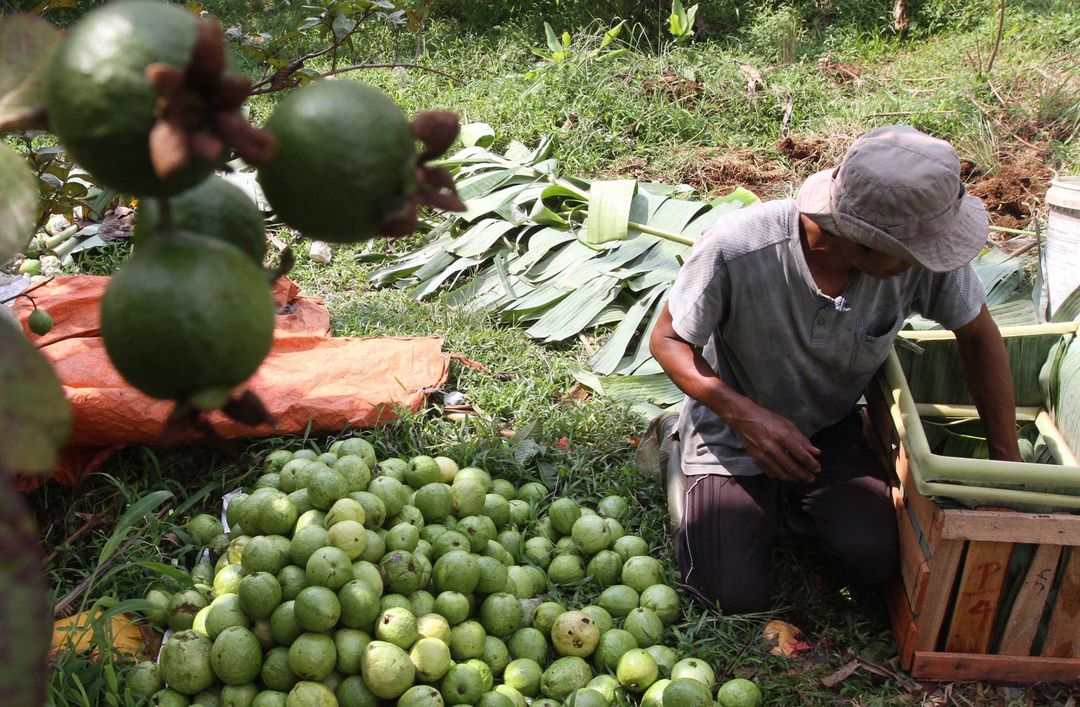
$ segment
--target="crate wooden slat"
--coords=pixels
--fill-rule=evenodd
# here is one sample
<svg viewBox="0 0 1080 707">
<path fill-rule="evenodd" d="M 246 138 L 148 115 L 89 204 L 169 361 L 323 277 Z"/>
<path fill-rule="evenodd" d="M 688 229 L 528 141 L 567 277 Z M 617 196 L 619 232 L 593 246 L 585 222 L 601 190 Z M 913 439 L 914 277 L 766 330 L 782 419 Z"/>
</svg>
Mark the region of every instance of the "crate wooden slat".
<svg viewBox="0 0 1080 707">
<path fill-rule="evenodd" d="M 1073 657 L 1080 657 L 1080 548 L 1073 547 L 1069 560 L 1061 575 L 1057 598 L 1051 617 L 1042 652 L 1043 656 L 1060 658 Z"/>
<path fill-rule="evenodd" d="M 909 672 L 920 680 L 949 682 L 958 680 L 986 682 L 1000 684 L 1031 684 L 1039 682 L 1066 683 L 1075 682 L 1080 674 L 1080 660 L 1067 660 L 1039 657 L 967 654 L 963 653 L 929 652 L 916 651 Z"/>
<path fill-rule="evenodd" d="M 1014 544 L 1007 542 L 970 541 L 967 548 L 957 594 L 952 606 L 953 611 L 946 642 L 946 651 L 953 653 L 988 653 L 995 620 L 1000 609 L 1000 603 L 1008 566 Z"/>
<path fill-rule="evenodd" d="M 1001 641 L 1000 653 L 1008 655 L 1030 655 L 1035 636 L 1046 607 L 1052 584 L 1062 552 L 1062 545 L 1043 544 L 1039 545 L 1028 569 L 1022 586 L 1013 604 L 1013 608 Z"/>
</svg>

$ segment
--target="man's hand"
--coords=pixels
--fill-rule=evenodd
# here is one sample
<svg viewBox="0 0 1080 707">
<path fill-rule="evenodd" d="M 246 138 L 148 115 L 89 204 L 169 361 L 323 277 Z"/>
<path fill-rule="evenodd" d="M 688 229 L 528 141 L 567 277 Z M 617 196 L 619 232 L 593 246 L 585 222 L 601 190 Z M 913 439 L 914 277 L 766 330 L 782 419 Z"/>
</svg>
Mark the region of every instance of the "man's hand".
<svg viewBox="0 0 1080 707">
<path fill-rule="evenodd" d="M 769 476 L 783 480 L 812 481 L 821 468 L 816 458 L 821 453 L 791 421 L 762 407 L 735 391 L 720 379 L 700 354 L 674 331 L 670 311 L 664 304 L 650 340 L 651 352 L 673 381 L 683 392 L 707 406 L 724 420 L 741 438 L 748 453 L 758 466 Z"/>
<path fill-rule="evenodd" d="M 790 420 L 747 400 L 735 413 L 727 416 L 727 421 L 742 440 L 747 451 L 759 467 L 770 477 L 785 481 L 813 481 L 821 468 L 817 458 L 821 452 Z"/>
</svg>

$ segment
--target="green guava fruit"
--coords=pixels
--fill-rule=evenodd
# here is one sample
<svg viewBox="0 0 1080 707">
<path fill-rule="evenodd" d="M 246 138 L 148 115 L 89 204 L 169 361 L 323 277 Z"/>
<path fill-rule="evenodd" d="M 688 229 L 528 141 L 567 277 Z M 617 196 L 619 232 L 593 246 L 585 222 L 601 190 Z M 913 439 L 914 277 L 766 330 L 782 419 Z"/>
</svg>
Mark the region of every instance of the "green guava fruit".
<svg viewBox="0 0 1080 707">
<path fill-rule="evenodd" d="M 591 669 L 588 664 L 583 658 L 576 656 L 565 656 L 555 661 L 543 672 L 541 680 L 541 691 L 544 696 L 558 700 L 564 700 L 577 689 L 585 687 L 593 676 Z"/>
<path fill-rule="evenodd" d="M 643 649 L 638 648 L 627 651 L 619 660 L 616 671 L 616 677 L 624 688 L 633 693 L 642 693 L 658 679 L 658 666 L 650 654 Z"/>
<path fill-rule="evenodd" d="M 649 553 L 649 545 L 640 537 L 636 535 L 624 535 L 613 542 L 613 550 L 622 557 L 624 562 L 635 556 L 647 556 Z"/>
<path fill-rule="evenodd" d="M 543 669 L 537 662 L 528 658 L 517 658 L 509 663 L 504 670 L 503 677 L 504 683 L 514 688 L 527 697 L 532 698 L 539 694 L 541 680 Z"/>
<path fill-rule="evenodd" d="M 211 663 L 212 642 L 207 638 L 191 630 L 175 632 L 163 647 L 160 660 L 161 676 L 172 689 L 187 695 L 193 695 L 213 684 L 215 676 Z"/>
<path fill-rule="evenodd" d="M 242 250 L 257 266 L 262 266 L 267 244 L 263 216 L 253 199 L 239 187 L 222 178 L 212 176 L 170 199 L 169 203 L 174 229 L 198 233 L 227 242 Z M 157 232 L 161 227 L 160 209 L 157 199 L 148 199 L 140 202 L 132 234 L 137 246 L 157 236 Z"/>
<path fill-rule="evenodd" d="M 710 689 L 715 683 L 715 672 L 709 664 L 698 658 L 690 657 L 681 660 L 674 665 L 671 670 L 671 679 L 675 680 L 683 678 L 688 678 L 697 680 Z"/>
<path fill-rule="evenodd" d="M 445 703 L 441 694 L 438 689 L 428 685 L 415 685 L 407 690 L 398 700 L 396 707 L 442 707 Z"/>
<path fill-rule="evenodd" d="M 678 661 L 678 656 L 675 650 L 667 646 L 660 644 L 655 644 L 644 648 L 657 662 L 659 673 L 662 677 L 669 677 L 672 669 Z"/>
<path fill-rule="evenodd" d="M 624 629 L 631 633 L 641 648 L 646 648 L 661 642 L 664 634 L 664 624 L 657 614 L 651 608 L 639 607 L 631 610 L 624 620 Z"/>
<path fill-rule="evenodd" d="M 595 662 L 599 668 L 612 672 L 616 670 L 619 661 L 626 652 L 639 647 L 637 641 L 631 633 L 623 629 L 617 629 L 613 628 L 603 633 L 600 637 L 595 653 Z"/>
<path fill-rule="evenodd" d="M 473 666 L 459 663 L 451 666 L 441 680 L 439 689 L 447 705 L 475 705 L 484 691 L 483 679 L 481 675 Z"/>
<path fill-rule="evenodd" d="M 448 645 L 443 641 L 437 638 L 421 638 L 411 647 L 410 658 L 416 670 L 416 676 L 420 681 L 430 683 L 440 680 L 452 664 L 451 653 Z"/>
<path fill-rule="evenodd" d="M 589 657 L 595 651 L 600 638 L 600 631 L 588 615 L 578 610 L 564 613 L 557 617 L 552 626 L 550 635 L 552 644 L 558 654 L 565 656 Z"/>
<path fill-rule="evenodd" d="M 211 666 L 219 679 L 227 685 L 241 685 L 251 682 L 260 672 L 262 665 L 262 650 L 258 640 L 250 630 L 241 626 L 233 626 L 223 630 L 214 641 L 211 652 Z"/>
<path fill-rule="evenodd" d="M 279 149 L 277 157 L 259 169 L 258 177 L 267 198 L 281 219 L 310 238 L 339 243 L 357 242 L 375 237 L 382 221 L 403 206 L 407 197 L 415 191 L 416 145 L 407 118 L 392 100 L 372 86 L 349 80 L 317 81 L 291 92 L 277 106 L 265 126 L 277 139 Z"/>
<path fill-rule="evenodd" d="M 697 680 L 686 678 L 673 679 L 664 690 L 662 698 L 662 707 L 712 707 L 713 700 L 710 690 Z"/>
<path fill-rule="evenodd" d="M 332 638 L 328 635 L 316 633 L 302 633 L 289 645 L 288 667 L 300 680 L 315 681 L 320 681 L 324 679 L 335 669 L 337 660 L 336 646 Z"/>
<path fill-rule="evenodd" d="M 479 620 L 484 629 L 488 634 L 502 638 L 506 638 L 521 627 L 522 617 L 522 610 L 517 598 L 511 594 L 503 592 L 491 594 L 485 598 L 480 607 Z"/>
<path fill-rule="evenodd" d="M 472 658 L 479 658 L 483 653 L 486 634 L 482 625 L 478 621 L 468 620 L 454 626 L 451 630 L 451 640 L 450 645 L 452 657 L 458 662 Z"/>
<path fill-rule="evenodd" d="M 398 607 L 394 607 L 384 610 L 375 623 L 374 634 L 376 639 L 391 643 L 403 649 L 407 650 L 420 638 L 417 626 L 417 620 L 410 610 Z"/>
<path fill-rule="evenodd" d="M 588 555 L 593 555 L 608 548 L 612 542 L 610 532 L 603 518 L 595 515 L 583 515 L 572 525 L 571 536 L 574 542 Z"/>
<path fill-rule="evenodd" d="M 267 688 L 278 691 L 288 692 L 299 679 L 288 666 L 289 650 L 287 646 L 277 646 L 272 648 L 265 654 L 260 672 L 260 679 Z"/>
<path fill-rule="evenodd" d="M 679 618 L 681 612 L 678 594 L 672 587 L 664 584 L 657 584 L 647 587 L 640 595 L 639 602 L 640 606 L 652 609 L 665 624 L 671 624 Z"/>
<path fill-rule="evenodd" d="M 164 682 L 162 678 L 158 664 L 152 661 L 142 661 L 130 667 L 124 674 L 125 685 L 133 695 L 149 698 L 164 687 Z"/>
<path fill-rule="evenodd" d="M 586 567 L 586 574 L 592 577 L 594 582 L 604 589 L 620 582 L 623 559 L 615 551 L 605 549 L 600 551 L 590 559 Z"/>
<path fill-rule="evenodd" d="M 72 28 L 52 58 L 45 76 L 45 100 L 51 131 L 59 138 L 70 155 L 101 182 L 120 192 L 142 196 L 169 196 L 195 186 L 212 172 L 214 165 L 195 156 L 189 165 L 164 180 L 155 173 L 150 157 L 149 136 L 155 123 L 158 95 L 146 77 L 145 68 L 158 62 L 180 68 L 188 67 L 196 40 L 198 17 L 184 8 L 166 3 L 139 0 L 106 5 L 88 13 Z"/>
<path fill-rule="evenodd" d="M 597 604 L 609 612 L 614 618 L 625 618 L 631 610 L 639 606 L 639 596 L 636 590 L 624 584 L 618 584 L 605 588 L 597 599 Z"/>
<path fill-rule="evenodd" d="M 633 556 L 626 560 L 621 570 L 621 582 L 631 587 L 640 593 L 652 585 L 664 584 L 664 569 L 662 563 L 655 558 L 648 556 Z"/>
<path fill-rule="evenodd" d="M 640 707 L 663 707 L 663 694 L 672 681 L 670 679 L 662 678 L 655 681 L 643 694 L 640 701 Z"/>
<path fill-rule="evenodd" d="M 436 560 L 433 569 L 433 577 L 435 586 L 440 592 L 452 591 L 467 595 L 473 592 L 479 582 L 479 564 L 476 556 L 461 550 L 453 550 L 443 555 Z M 446 537 L 448 533 L 439 538 Z"/>
<path fill-rule="evenodd" d="M 373 640 L 365 648 L 361 662 L 361 671 L 365 684 L 372 693 L 381 699 L 397 699 L 412 685 L 415 678 L 415 668 L 408 653 L 396 645 L 383 641 Z"/>
<path fill-rule="evenodd" d="M 110 359 L 127 382 L 152 398 L 202 401 L 209 395 L 218 396 L 206 407 L 218 407 L 227 401 L 230 390 L 250 378 L 268 353 L 272 342 L 275 316 L 269 285 L 263 271 L 235 246 L 188 232 L 176 232 L 145 244 L 111 279 L 101 303 L 101 336 Z M 106 7 L 124 7 L 126 3 Z"/>
<path fill-rule="evenodd" d="M 532 622 L 533 628 L 537 629 L 544 637 L 549 636 L 557 618 L 568 610 L 559 602 L 547 601 L 538 605 L 533 613 Z"/>
</svg>

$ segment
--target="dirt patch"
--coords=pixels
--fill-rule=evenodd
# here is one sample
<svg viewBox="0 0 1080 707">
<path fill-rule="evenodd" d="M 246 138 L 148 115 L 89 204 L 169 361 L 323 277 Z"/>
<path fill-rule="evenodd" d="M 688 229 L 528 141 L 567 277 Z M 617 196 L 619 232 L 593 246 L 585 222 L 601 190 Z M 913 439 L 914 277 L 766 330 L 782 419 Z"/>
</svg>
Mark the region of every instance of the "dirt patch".
<svg viewBox="0 0 1080 707">
<path fill-rule="evenodd" d="M 777 143 L 776 149 L 794 161 L 801 162 L 819 162 L 828 144 L 827 140 L 814 136 L 805 136 L 787 135 Z"/>
<path fill-rule="evenodd" d="M 611 176 L 616 177 L 631 177 L 641 182 L 671 183 L 672 179 L 671 174 L 658 169 L 642 157 L 636 156 L 627 156 L 616 160 L 611 167 Z"/>
<path fill-rule="evenodd" d="M 968 193 L 981 198 L 986 206 L 992 224 L 1008 228 L 1028 228 L 1033 216 L 1033 209 L 1042 203 L 1053 173 L 1037 155 L 1024 153 L 1016 156 L 1002 155 L 1000 165 L 996 173 L 979 177 L 967 187 Z"/>
<path fill-rule="evenodd" d="M 650 77 L 643 81 L 643 88 L 649 95 L 660 95 L 674 102 L 688 107 L 696 104 L 702 93 L 701 85 L 696 81 L 685 79 L 673 74 L 665 73 L 658 77 Z"/>
<path fill-rule="evenodd" d="M 837 83 L 849 83 L 859 87 L 863 82 L 861 76 L 863 68 L 856 65 L 843 63 L 835 61 L 828 57 L 820 57 L 817 62 L 820 69 L 824 74 Z"/>
<path fill-rule="evenodd" d="M 782 196 L 791 189 L 794 174 L 790 170 L 749 150 L 734 150 L 720 153 L 712 149 L 697 150 L 679 174 L 679 179 L 693 186 L 703 194 L 710 195 L 727 193 L 737 187 L 745 187 L 763 199 Z"/>
</svg>

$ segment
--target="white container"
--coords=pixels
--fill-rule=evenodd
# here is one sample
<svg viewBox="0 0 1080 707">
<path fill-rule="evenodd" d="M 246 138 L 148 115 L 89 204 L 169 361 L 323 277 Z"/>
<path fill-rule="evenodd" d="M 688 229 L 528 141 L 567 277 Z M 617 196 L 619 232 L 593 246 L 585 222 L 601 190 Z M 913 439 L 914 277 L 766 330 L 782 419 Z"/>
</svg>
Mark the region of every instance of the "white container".
<svg viewBox="0 0 1080 707">
<path fill-rule="evenodd" d="M 1080 176 L 1066 176 L 1053 180 L 1046 196 L 1046 201 L 1050 208 L 1048 220 L 1045 248 L 1046 263 L 1045 274 L 1050 313 L 1054 313 L 1071 293 L 1080 286 Z"/>
</svg>

